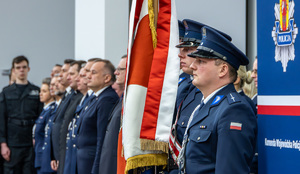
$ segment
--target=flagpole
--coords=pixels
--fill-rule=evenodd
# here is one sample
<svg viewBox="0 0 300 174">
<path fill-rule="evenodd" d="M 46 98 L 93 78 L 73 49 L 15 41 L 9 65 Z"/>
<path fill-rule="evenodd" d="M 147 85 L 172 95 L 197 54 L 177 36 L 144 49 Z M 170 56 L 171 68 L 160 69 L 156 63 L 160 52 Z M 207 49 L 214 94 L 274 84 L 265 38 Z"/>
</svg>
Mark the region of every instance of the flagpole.
<svg viewBox="0 0 300 174">
<path fill-rule="evenodd" d="M 157 30 L 157 25 L 158 11 L 158 0 L 153 0 L 154 15 L 154 21 L 155 27 Z"/>
</svg>

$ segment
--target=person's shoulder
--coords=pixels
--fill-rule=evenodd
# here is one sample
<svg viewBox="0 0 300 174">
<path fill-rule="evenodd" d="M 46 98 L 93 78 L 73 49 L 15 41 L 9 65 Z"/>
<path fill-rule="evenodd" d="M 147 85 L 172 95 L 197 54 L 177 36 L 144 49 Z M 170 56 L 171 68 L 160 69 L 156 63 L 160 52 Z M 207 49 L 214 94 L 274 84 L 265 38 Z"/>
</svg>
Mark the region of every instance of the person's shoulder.
<svg viewBox="0 0 300 174">
<path fill-rule="evenodd" d="M 14 82 L 13 84 L 5 86 L 2 91 L 2 93 L 9 93 L 13 91 L 15 91 L 16 87 L 16 85 Z"/>
<path fill-rule="evenodd" d="M 36 90 L 40 90 L 40 88 L 34 84 L 29 82 L 28 81 L 28 86 L 31 86 L 29 87 Z"/>
</svg>

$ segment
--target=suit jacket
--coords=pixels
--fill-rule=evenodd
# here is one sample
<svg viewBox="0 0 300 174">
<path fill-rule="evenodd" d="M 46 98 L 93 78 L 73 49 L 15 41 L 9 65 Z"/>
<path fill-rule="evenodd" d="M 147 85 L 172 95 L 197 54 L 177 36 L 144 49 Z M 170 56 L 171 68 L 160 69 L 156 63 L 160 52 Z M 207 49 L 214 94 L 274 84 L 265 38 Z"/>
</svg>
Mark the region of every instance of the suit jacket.
<svg viewBox="0 0 300 174">
<path fill-rule="evenodd" d="M 86 107 L 83 113 L 82 118 L 78 126 L 77 135 L 78 133 L 77 142 L 77 164 L 78 174 L 81 174 L 94 173 L 98 174 L 99 166 L 99 160 L 101 155 L 101 151 L 106 129 L 107 124 L 109 115 L 118 99 L 119 98 L 115 91 L 110 86 L 104 90 L 99 96 L 92 100 L 91 100 L 90 104 Z"/>
<path fill-rule="evenodd" d="M 100 160 L 99 165 L 99 174 L 108 174 L 108 173 L 112 174 L 116 174 L 117 172 L 117 158 L 118 140 L 118 136 L 120 128 L 121 113 L 122 107 L 122 98 L 120 98 L 119 102 L 116 104 L 108 120 L 108 123 L 105 136 L 103 143 Z"/>
<path fill-rule="evenodd" d="M 52 121 L 51 138 L 52 152 L 51 150 L 52 156 L 52 160 L 59 160 L 60 158 L 60 150 L 59 146 L 60 140 L 60 129 L 63 121 L 64 115 L 64 114 L 70 103 L 71 99 L 74 94 L 74 91 L 72 90 L 71 94 L 70 94 L 63 98 L 60 104 L 57 109 L 56 113 Z"/>
<path fill-rule="evenodd" d="M 67 108 L 64 114 L 62 124 L 60 129 L 59 152 L 60 156 L 59 158 L 59 162 L 58 173 L 63 174 L 65 160 L 66 146 L 66 139 L 68 131 L 68 126 L 69 124 L 72 120 L 75 114 L 76 107 L 78 106 L 83 96 L 79 91 L 76 91 L 73 95 Z"/>
<path fill-rule="evenodd" d="M 254 154 L 257 132 L 257 124 L 255 114 L 248 102 L 235 91 L 233 84 L 229 84 L 215 94 L 201 109 L 196 111 L 187 131 L 188 139 L 186 146 L 185 156 L 186 172 L 189 173 L 228 173 L 249 174 L 249 166 Z"/>
</svg>

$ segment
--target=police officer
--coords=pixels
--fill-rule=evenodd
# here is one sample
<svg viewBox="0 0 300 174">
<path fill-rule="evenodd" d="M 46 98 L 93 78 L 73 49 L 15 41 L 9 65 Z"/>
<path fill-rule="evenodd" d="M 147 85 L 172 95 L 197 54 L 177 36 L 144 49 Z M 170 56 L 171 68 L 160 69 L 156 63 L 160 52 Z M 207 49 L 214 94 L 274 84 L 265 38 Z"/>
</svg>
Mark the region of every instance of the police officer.
<svg viewBox="0 0 300 174">
<path fill-rule="evenodd" d="M 55 107 L 55 101 L 53 97 L 50 93 L 50 83 L 51 79 L 49 78 L 45 78 L 42 83 L 40 94 L 40 101 L 45 104 L 42 112 L 39 117 L 36 121 L 34 132 L 35 132 L 35 167 L 37 170 L 37 174 L 47 174 L 43 172 L 41 172 L 42 161 L 43 159 L 43 150 L 45 134 L 45 128 L 46 124 L 47 124 L 52 112 Z"/>
<path fill-rule="evenodd" d="M 169 171 L 176 169 L 178 168 L 175 162 L 177 159 L 178 154 L 181 149 L 181 145 L 186 127 L 190 116 L 195 107 L 200 103 L 202 98 L 202 94 L 199 89 L 198 89 L 192 84 L 189 85 L 189 90 L 185 96 L 184 100 L 180 102 L 181 104 L 178 109 L 178 112 L 174 116 L 173 120 L 175 120 L 172 126 L 169 145 L 170 151 L 172 157 L 169 157 Z M 196 48 L 200 45 L 202 37 L 201 28 L 207 25 L 188 19 L 184 19 L 183 22 L 185 26 L 185 34 L 182 42 L 177 46 L 180 50 L 179 56 L 182 67 L 183 72 L 189 75 L 189 79 L 192 79 L 193 71 L 190 66 L 195 59 L 187 55 L 192 52 L 197 50 Z M 220 32 L 223 35 L 231 41 L 231 37 L 224 33 Z M 178 171 L 173 171 L 171 173 L 175 173 Z"/>
<path fill-rule="evenodd" d="M 251 106 L 253 110 L 255 113 L 256 115 L 257 111 L 256 107 L 255 105 L 251 99 L 244 93 L 243 88 L 244 85 L 247 78 L 247 76 L 246 67 L 244 66 L 240 66 L 238 70 L 237 71 L 237 80 L 233 83 L 236 90 L 240 95 L 246 99 Z"/>
<path fill-rule="evenodd" d="M 240 65 L 246 65 L 249 63 L 248 58 L 229 41 L 213 29 L 206 27 L 202 27 L 202 41 L 196 52 L 189 54 L 197 59 L 191 65 L 194 77 L 193 84 L 200 89 L 203 95 L 203 100 L 195 109 L 190 117 L 185 134 L 178 160 L 181 173 L 234 173 L 245 174 L 249 173 L 249 167 L 254 153 L 257 129 L 257 124 L 255 114 L 247 101 L 237 93 L 232 83 L 236 80 L 237 73 L 236 72 Z"/>
<path fill-rule="evenodd" d="M 178 108 L 181 102 L 187 93 L 190 85 L 191 83 L 190 75 L 186 73 L 182 70 L 183 66 L 180 62 L 180 68 L 182 71 L 182 72 L 179 77 L 178 85 L 177 96 L 175 110 L 176 113 Z M 182 22 L 183 21 L 178 20 L 179 32 L 179 43 L 181 43 L 185 35 L 185 28 Z"/>
<path fill-rule="evenodd" d="M 75 61 L 71 59 L 68 59 L 64 60 L 64 65 L 63 65 L 59 76 L 58 81 L 60 84 L 60 92 L 64 93 L 63 94 L 63 97 L 61 102 L 56 111 L 56 113 L 55 118 L 54 116 L 52 120 L 51 137 L 51 144 L 52 148 L 51 155 L 52 160 L 51 163 L 51 168 L 55 171 L 57 171 L 59 165 L 58 162 L 60 158 L 60 129 L 63 122 L 64 114 L 69 105 L 73 95 L 75 94 L 75 91 L 70 87 L 70 83 L 67 79 L 68 73 L 70 66 L 70 64 Z"/>
<path fill-rule="evenodd" d="M 24 56 L 19 56 L 14 58 L 12 63 L 13 71 L 16 76 L 16 82 L 10 86 L 4 89 L 0 96 L 0 132 L 1 154 L 5 160 L 4 165 L 4 173 L 14 173 L 23 174 L 21 173 L 29 174 L 34 173 L 33 169 L 33 155 L 32 130 L 35 120 L 41 112 L 43 106 L 39 99 L 39 88 L 27 81 L 27 76 L 30 69 L 28 59 Z"/>
<path fill-rule="evenodd" d="M 42 148 L 42 155 L 41 168 L 41 172 L 54 174 L 57 173 L 53 170 L 52 170 L 50 165 L 51 161 L 51 146 L 51 131 L 52 127 L 53 119 L 55 116 L 57 108 L 60 104 L 63 93 L 61 92 L 62 88 L 62 87 L 58 81 L 59 75 L 60 74 L 55 74 L 50 83 L 50 93 L 55 99 L 55 106 L 52 110 L 51 114 L 47 123 L 45 127 L 45 133 L 44 144 Z"/>
<path fill-rule="evenodd" d="M 80 70 L 79 75 L 76 79 L 77 83 L 77 88 L 84 96 L 81 100 L 75 111 L 75 113 L 73 119 L 69 124 L 68 132 L 66 140 L 66 153 L 65 157 L 64 174 L 72 174 L 76 173 L 76 157 L 77 149 L 76 145 L 77 139 L 77 134 L 75 133 L 77 130 L 77 121 L 79 120 L 81 115 L 81 111 L 88 105 L 89 101 L 92 97 L 91 96 L 93 92 L 93 91 L 88 88 L 87 85 L 88 80 L 86 76 L 86 69 L 90 69 L 91 65 L 95 62 L 93 62 L 89 60 L 87 64 Z"/>
<path fill-rule="evenodd" d="M 75 61 L 70 64 L 70 68 L 68 72 L 67 79 L 69 82 L 71 88 L 74 92 L 69 104 L 64 113 L 63 118 L 63 119 L 60 130 L 59 151 L 60 156 L 59 160 L 60 162 L 58 168 L 59 168 L 58 173 L 62 174 L 64 169 L 65 156 L 66 150 L 66 139 L 68 131 L 68 126 L 70 122 L 74 118 L 74 114 L 78 105 L 83 97 L 83 94 L 78 90 L 77 89 L 77 80 L 76 80 L 79 75 L 79 72 L 82 67 L 82 66 L 87 62 L 78 60 L 79 61 Z"/>
</svg>

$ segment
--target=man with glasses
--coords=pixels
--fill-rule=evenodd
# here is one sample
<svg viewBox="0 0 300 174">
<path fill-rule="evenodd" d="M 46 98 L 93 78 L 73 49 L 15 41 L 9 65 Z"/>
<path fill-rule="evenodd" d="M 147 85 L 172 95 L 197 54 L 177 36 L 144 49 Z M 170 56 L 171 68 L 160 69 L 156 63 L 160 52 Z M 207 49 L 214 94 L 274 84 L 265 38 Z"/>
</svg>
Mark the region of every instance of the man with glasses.
<svg viewBox="0 0 300 174">
<path fill-rule="evenodd" d="M 123 89 L 121 92 L 122 92 L 121 96 L 119 100 L 114 107 L 108 119 L 108 124 L 106 130 L 105 137 L 103 143 L 102 150 L 100 158 L 99 167 L 99 174 L 108 174 L 106 173 L 115 174 L 117 173 L 117 156 L 118 140 L 118 136 L 120 128 L 121 118 L 122 103 L 124 88 L 125 79 L 126 71 L 126 61 L 127 55 L 124 55 L 121 59 L 114 73 L 116 77 L 116 79 L 115 84 L 120 86 L 121 89 Z"/>
</svg>

